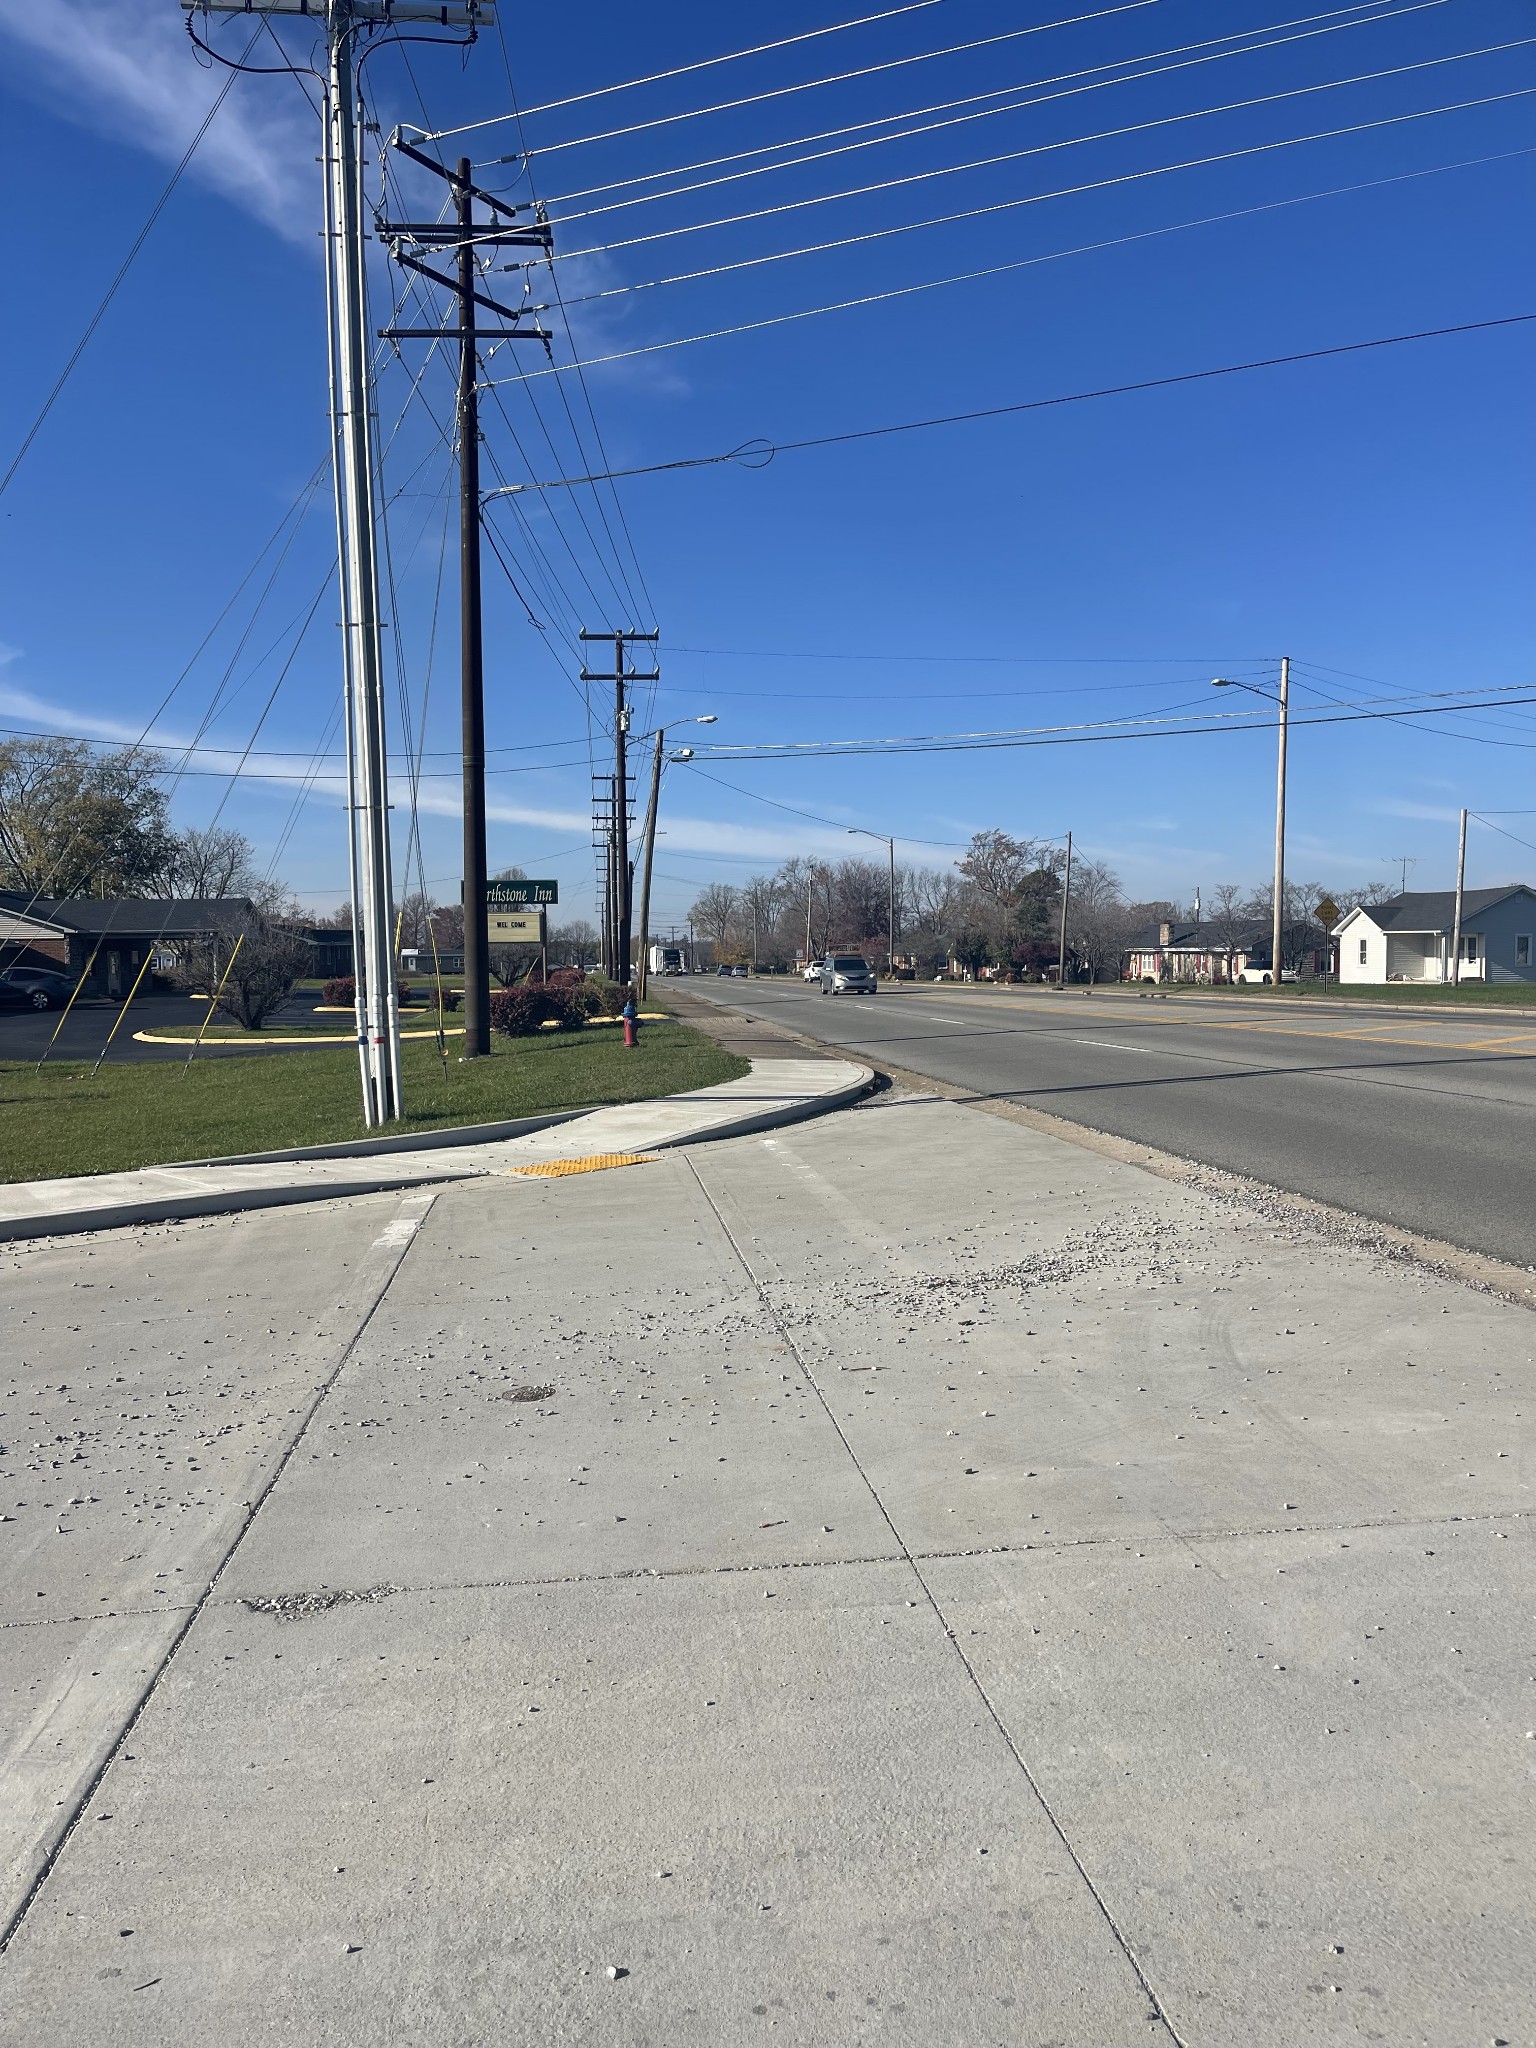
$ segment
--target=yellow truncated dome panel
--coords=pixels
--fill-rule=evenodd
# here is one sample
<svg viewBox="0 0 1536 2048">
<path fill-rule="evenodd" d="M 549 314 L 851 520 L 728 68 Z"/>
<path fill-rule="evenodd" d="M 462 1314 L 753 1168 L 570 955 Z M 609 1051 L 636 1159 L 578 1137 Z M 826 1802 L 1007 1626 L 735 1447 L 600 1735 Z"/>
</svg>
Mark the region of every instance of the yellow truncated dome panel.
<svg viewBox="0 0 1536 2048">
<path fill-rule="evenodd" d="M 539 1177 L 558 1177 L 644 1163 L 653 1163 L 657 1155 L 636 1155 L 615 1153 L 590 1156 L 572 1160 L 544 1162 L 509 1169 L 512 1174 Z"/>
</svg>

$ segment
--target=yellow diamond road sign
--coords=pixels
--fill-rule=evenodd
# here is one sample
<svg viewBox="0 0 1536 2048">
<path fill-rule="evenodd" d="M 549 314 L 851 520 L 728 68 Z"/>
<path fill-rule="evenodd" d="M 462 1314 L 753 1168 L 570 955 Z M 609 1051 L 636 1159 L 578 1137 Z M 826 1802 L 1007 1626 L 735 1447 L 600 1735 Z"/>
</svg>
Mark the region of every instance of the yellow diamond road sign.
<svg viewBox="0 0 1536 2048">
<path fill-rule="evenodd" d="M 1315 913 L 1320 923 L 1326 928 L 1331 927 L 1338 919 L 1340 915 L 1339 907 L 1331 897 L 1326 896 L 1317 904 Z"/>
</svg>

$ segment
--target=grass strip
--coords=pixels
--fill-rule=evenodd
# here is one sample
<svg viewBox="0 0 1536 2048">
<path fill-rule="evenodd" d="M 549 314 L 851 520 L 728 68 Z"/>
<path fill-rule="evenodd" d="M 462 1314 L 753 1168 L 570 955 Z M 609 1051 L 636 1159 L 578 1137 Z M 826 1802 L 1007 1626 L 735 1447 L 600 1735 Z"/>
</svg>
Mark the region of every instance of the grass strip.
<svg viewBox="0 0 1536 2048">
<path fill-rule="evenodd" d="M 194 1158 L 338 1141 L 363 1136 L 356 1048 L 346 1046 L 203 1060 L 187 1071 L 179 1059 L 106 1065 L 93 1077 L 87 1063 L 0 1063 L 0 1180 L 11 1181 L 118 1171 Z M 634 1051 L 610 1033 L 562 1033 L 512 1040 L 495 1037 L 489 1058 L 463 1062 L 451 1042 L 446 1077 L 434 1042 L 411 1041 L 402 1046 L 402 1080 L 408 1114 L 385 1132 L 408 1132 L 661 1097 L 734 1079 L 749 1071 L 749 1063 L 684 1025 L 669 1021 L 645 1026 Z"/>
</svg>

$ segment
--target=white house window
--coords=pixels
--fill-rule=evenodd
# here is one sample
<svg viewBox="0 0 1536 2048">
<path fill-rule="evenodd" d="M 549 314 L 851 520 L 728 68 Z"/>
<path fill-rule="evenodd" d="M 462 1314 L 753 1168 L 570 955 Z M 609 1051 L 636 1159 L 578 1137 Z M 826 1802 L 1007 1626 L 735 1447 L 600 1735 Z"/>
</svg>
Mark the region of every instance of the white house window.
<svg viewBox="0 0 1536 2048">
<path fill-rule="evenodd" d="M 1362 938 L 1359 942 L 1359 964 L 1364 965 L 1368 964 L 1368 939 Z"/>
<path fill-rule="evenodd" d="M 1461 957 L 1463 961 L 1475 961 L 1479 956 L 1479 948 L 1480 934 L 1468 934 L 1463 936 L 1461 944 Z"/>
<path fill-rule="evenodd" d="M 1531 934 L 1517 934 L 1515 938 L 1515 959 L 1517 965 L 1526 966 L 1531 965 Z"/>
</svg>

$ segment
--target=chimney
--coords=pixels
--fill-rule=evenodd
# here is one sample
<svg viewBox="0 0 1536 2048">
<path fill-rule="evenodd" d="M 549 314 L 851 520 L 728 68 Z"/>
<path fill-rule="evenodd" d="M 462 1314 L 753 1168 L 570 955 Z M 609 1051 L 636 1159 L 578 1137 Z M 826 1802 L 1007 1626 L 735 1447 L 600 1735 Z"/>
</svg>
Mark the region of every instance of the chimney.
<svg viewBox="0 0 1536 2048">
<path fill-rule="evenodd" d="M 1166 948 L 1172 943 L 1173 929 L 1171 923 L 1164 920 L 1159 926 L 1159 946 Z"/>
</svg>

